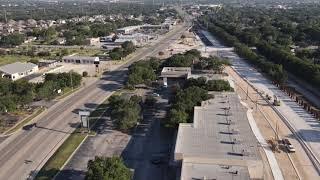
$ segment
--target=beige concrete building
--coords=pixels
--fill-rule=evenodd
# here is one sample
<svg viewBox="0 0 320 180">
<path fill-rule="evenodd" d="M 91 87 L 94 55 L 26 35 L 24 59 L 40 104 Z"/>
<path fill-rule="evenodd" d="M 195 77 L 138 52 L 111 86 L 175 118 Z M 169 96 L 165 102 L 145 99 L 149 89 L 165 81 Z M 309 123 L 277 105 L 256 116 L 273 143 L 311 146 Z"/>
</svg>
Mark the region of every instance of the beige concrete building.
<svg viewBox="0 0 320 180">
<path fill-rule="evenodd" d="M 22 78 L 32 74 L 38 71 L 38 65 L 31 63 L 27 63 L 15 62 L 17 63 L 8 64 L 0 67 L 0 74 L 2 78 L 8 78 L 14 81 Z"/>
<path fill-rule="evenodd" d="M 251 130 L 246 114 L 247 110 L 240 102 L 239 97 L 234 93 L 215 94 L 215 98 L 202 102 L 201 106 L 194 107 L 194 123 L 180 123 L 178 131 L 174 156 L 175 161 L 181 162 L 181 180 L 204 179 L 242 180 L 247 179 L 263 179 L 264 168 L 260 154 L 258 150 L 258 142 Z"/>
</svg>

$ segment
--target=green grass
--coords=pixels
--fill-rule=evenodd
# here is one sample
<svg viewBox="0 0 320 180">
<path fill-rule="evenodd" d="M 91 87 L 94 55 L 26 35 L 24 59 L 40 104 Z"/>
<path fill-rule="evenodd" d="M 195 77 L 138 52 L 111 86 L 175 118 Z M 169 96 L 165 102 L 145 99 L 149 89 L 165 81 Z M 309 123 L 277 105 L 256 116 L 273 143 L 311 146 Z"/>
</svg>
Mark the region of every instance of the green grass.
<svg viewBox="0 0 320 180">
<path fill-rule="evenodd" d="M 64 88 L 63 90 L 63 94 L 60 95 L 55 98 L 57 100 L 63 99 L 64 98 L 75 92 L 80 89 L 80 85 L 79 87 L 73 88 L 73 91 L 72 88 L 68 87 Z"/>
<path fill-rule="evenodd" d="M 0 55 L 0 66 L 3 65 L 12 63 L 17 62 L 25 62 L 31 59 L 31 57 L 22 55 Z"/>
<path fill-rule="evenodd" d="M 50 158 L 42 168 L 39 172 L 35 178 L 35 180 L 48 180 L 53 178 L 59 171 L 67 160 L 75 150 L 85 138 L 88 135 L 85 133 L 80 133 L 76 131 L 70 135 L 67 139 L 59 148 Z"/>
<path fill-rule="evenodd" d="M 15 132 L 21 128 L 32 120 L 46 109 L 43 107 L 38 109 L 32 114 L 32 115 L 27 118 L 23 120 L 16 126 L 11 129 L 7 132 L 6 131 L 5 135 L 8 135 Z"/>
<path fill-rule="evenodd" d="M 77 148 L 87 135 L 87 133 L 80 133 L 85 131 L 86 130 L 79 127 L 67 138 L 67 139 L 51 157 L 41 169 L 37 175 L 35 179 L 36 180 L 48 180 L 53 178 L 60 170 L 64 164 L 75 150 Z M 108 100 L 106 99 L 103 103 L 98 106 L 95 111 L 93 111 L 90 115 L 90 117 L 100 117 L 104 112 L 108 105 Z M 90 127 L 94 126 L 94 124 L 100 119 L 96 118 L 92 118 L 90 121 Z M 96 133 L 92 130 L 89 135 L 93 136 Z"/>
<path fill-rule="evenodd" d="M 77 53 L 77 55 L 86 56 L 96 56 L 94 55 L 98 54 L 102 53 L 102 51 L 98 49 L 84 49 L 76 48 L 74 49 L 69 49 L 70 54 Z"/>
</svg>

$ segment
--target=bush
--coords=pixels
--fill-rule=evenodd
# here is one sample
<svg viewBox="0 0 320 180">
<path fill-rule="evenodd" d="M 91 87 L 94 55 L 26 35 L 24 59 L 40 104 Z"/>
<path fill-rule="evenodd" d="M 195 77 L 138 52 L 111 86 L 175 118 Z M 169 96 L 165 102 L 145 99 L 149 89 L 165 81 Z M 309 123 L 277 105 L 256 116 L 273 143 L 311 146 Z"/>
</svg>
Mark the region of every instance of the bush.
<svg viewBox="0 0 320 180">
<path fill-rule="evenodd" d="M 129 100 L 125 99 L 120 96 L 116 95 L 114 95 L 109 98 L 109 103 L 111 111 L 111 118 L 114 122 L 116 129 L 123 131 L 127 131 L 132 128 L 136 126 L 137 122 L 139 121 L 141 109 L 140 104 L 141 98 L 135 97 L 137 96 L 132 96 Z"/>
<path fill-rule="evenodd" d="M 132 179 L 133 175 L 129 168 L 126 167 L 122 159 L 118 157 L 98 157 L 96 156 L 94 160 L 89 160 L 85 179 L 88 180 L 128 180 Z"/>
<path fill-rule="evenodd" d="M 88 76 L 88 72 L 86 71 L 85 70 L 82 74 L 83 77 L 87 77 Z"/>
</svg>

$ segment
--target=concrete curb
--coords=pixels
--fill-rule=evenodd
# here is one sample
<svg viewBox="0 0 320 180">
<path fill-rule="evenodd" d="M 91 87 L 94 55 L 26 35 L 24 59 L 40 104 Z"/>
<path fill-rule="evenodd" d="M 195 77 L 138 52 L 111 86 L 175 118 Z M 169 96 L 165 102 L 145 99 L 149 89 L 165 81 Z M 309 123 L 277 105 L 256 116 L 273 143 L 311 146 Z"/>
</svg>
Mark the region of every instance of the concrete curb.
<svg viewBox="0 0 320 180">
<path fill-rule="evenodd" d="M 62 172 L 60 171 L 64 169 L 64 168 L 72 158 L 78 150 L 86 140 L 87 139 L 89 135 L 87 134 L 85 137 L 78 146 L 72 153 L 62 166 L 60 168 L 58 172 L 52 179 L 55 180 L 55 178 Z"/>
<path fill-rule="evenodd" d="M 34 114 L 31 114 L 31 115 L 25 118 L 18 123 L 16 124 L 12 127 L 0 135 L 0 137 L 7 137 L 12 135 L 16 133 L 22 129 L 20 128 L 9 134 L 5 134 L 15 128 L 21 124 L 26 120 L 32 116 Z M 46 110 L 47 112 L 47 108 L 44 108 L 44 110 L 34 117 L 28 122 L 25 124 L 31 123 L 29 122 L 34 122 L 34 118 L 35 120 L 38 116 L 42 115 Z M 40 108 L 39 110 L 41 110 Z"/>
<path fill-rule="evenodd" d="M 256 123 L 255 124 L 255 119 L 254 119 L 252 114 L 253 110 L 244 102 L 240 100 L 241 104 L 247 108 L 248 108 L 247 112 L 247 116 L 251 129 L 256 137 L 256 138 L 263 149 L 268 160 L 271 171 L 274 179 L 277 180 L 284 180 L 282 173 L 275 156 L 262 135 Z"/>
</svg>

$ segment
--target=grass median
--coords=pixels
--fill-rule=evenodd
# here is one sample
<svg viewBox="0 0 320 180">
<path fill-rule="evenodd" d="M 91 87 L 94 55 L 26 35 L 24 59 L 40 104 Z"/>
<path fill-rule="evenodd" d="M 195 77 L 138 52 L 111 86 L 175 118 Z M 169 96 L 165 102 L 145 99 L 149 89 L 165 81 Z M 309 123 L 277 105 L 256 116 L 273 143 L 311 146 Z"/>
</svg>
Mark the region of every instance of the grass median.
<svg viewBox="0 0 320 180">
<path fill-rule="evenodd" d="M 76 131 L 71 134 L 67 139 L 50 158 L 42 168 L 37 175 L 35 179 L 38 180 L 48 180 L 53 178 L 60 170 L 64 164 L 75 150 L 85 138 L 87 135 L 86 133 L 82 133 L 76 130 Z"/>
</svg>

